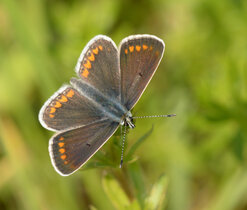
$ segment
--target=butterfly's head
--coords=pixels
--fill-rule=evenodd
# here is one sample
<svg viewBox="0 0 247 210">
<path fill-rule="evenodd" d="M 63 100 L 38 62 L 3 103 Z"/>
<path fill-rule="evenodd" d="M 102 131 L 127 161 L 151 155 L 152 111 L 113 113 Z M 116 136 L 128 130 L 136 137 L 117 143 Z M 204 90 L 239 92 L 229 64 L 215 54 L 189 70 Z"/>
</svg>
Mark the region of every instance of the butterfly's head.
<svg viewBox="0 0 247 210">
<path fill-rule="evenodd" d="M 136 128 L 135 127 L 132 115 L 130 111 L 128 111 L 123 117 L 123 118 L 120 123 L 122 125 L 126 125 L 130 127 L 128 128 L 134 129 L 132 128 Z"/>
</svg>

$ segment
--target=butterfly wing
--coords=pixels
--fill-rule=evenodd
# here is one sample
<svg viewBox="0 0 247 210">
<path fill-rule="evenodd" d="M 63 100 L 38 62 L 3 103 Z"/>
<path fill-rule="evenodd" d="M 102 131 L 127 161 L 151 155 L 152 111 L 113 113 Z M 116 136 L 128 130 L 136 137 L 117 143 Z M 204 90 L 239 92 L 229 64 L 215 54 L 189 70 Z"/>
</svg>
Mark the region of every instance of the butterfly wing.
<svg viewBox="0 0 247 210">
<path fill-rule="evenodd" d="M 111 137 L 117 128 L 119 124 L 108 119 L 104 119 L 88 125 L 71 130 L 66 131 L 55 135 L 50 139 L 49 146 L 49 151 L 52 163 L 55 169 L 59 174 L 63 176 L 67 176 L 79 169 L 82 165 L 86 163 L 89 158 L 102 147 L 107 140 Z"/>
<path fill-rule="evenodd" d="M 135 105 L 145 89 L 151 79 L 157 68 L 163 55 L 164 50 L 165 46 L 164 42 L 160 39 L 154 36 L 150 35 L 133 35 L 135 36 L 130 36 L 122 40 L 120 44 L 120 58 L 121 80 L 121 102 L 129 111 Z"/>
<path fill-rule="evenodd" d="M 81 85 L 75 87 L 73 81 L 72 84 L 73 87 L 66 85 L 59 89 L 43 106 L 39 114 L 39 119 L 42 125 L 49 130 L 58 131 L 72 129 L 76 127 L 86 125 L 101 119 L 105 116 L 104 112 L 99 105 L 99 101 L 94 100 L 98 98 L 93 93 L 97 92 L 101 94 L 106 101 L 111 99 L 120 103 L 120 80 L 119 61 L 117 48 L 114 42 L 108 37 L 102 35 L 98 35 L 91 40 L 86 46 L 79 57 L 76 67 L 76 71 L 82 81 L 81 83 L 88 87 L 91 87 L 90 90 L 94 90 L 94 92 L 90 92 L 85 95 L 85 88 Z"/>
<path fill-rule="evenodd" d="M 95 103 L 94 103 L 86 97 L 81 94 L 74 88 L 68 85 L 64 85 L 49 99 L 47 101 L 43 106 L 40 111 L 39 116 L 39 120 L 44 127 L 50 130 L 55 131 L 59 131 L 71 129 L 85 125 L 90 124 L 93 122 L 98 121 L 105 117 L 104 113 L 97 107 Z"/>
<path fill-rule="evenodd" d="M 118 50 L 115 44 L 108 36 L 98 35 L 91 40 L 86 46 L 82 52 L 78 60 L 76 67 L 76 72 L 81 79 L 86 82 L 93 87 L 98 90 L 103 94 L 108 97 L 114 98 L 116 100 L 120 101 L 120 74 L 119 65 Z"/>
</svg>

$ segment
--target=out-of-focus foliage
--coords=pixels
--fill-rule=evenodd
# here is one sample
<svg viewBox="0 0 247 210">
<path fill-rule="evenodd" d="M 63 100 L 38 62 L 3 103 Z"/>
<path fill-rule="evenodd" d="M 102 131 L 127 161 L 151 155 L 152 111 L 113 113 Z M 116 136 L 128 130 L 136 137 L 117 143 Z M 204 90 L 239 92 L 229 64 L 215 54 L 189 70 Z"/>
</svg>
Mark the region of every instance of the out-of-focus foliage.
<svg viewBox="0 0 247 210">
<path fill-rule="evenodd" d="M 228 0 L 224 1 L 206 0 L 197 1 L 193 0 L 153 0 L 103 0 L 81 1 L 77 0 L 33 1 L 1 0 L 0 5 L 0 209 L 23 209 L 27 210 L 42 209 L 128 209 L 215 210 L 247 209 L 247 38 L 247 0 Z M 50 162 L 47 147 L 52 133 L 44 129 L 38 122 L 38 112 L 44 102 L 63 84 L 75 75 L 74 68 L 81 51 L 87 42 L 97 34 L 109 35 L 117 44 L 126 36 L 140 33 L 155 34 L 166 42 L 166 49 L 163 60 L 147 89 L 135 108 L 136 115 L 144 115 L 176 113 L 177 117 L 164 119 L 138 119 L 135 129 L 128 132 L 128 144 L 125 149 L 126 159 L 123 169 L 118 168 L 121 150 L 119 132 L 78 172 L 68 177 L 61 177 L 54 170 Z"/>
</svg>

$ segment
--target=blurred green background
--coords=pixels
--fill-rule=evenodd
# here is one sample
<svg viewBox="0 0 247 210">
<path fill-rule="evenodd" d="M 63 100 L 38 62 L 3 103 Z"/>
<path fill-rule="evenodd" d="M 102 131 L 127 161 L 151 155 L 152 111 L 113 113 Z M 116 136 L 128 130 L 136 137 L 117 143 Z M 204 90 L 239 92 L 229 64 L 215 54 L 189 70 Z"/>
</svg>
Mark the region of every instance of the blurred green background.
<svg viewBox="0 0 247 210">
<path fill-rule="evenodd" d="M 27 0 L 1 0 L 0 5 L 0 209 L 46 209 L 158 209 L 181 210 L 222 210 L 233 209 L 242 210 L 247 209 L 247 53 L 247 0 L 227 0 L 223 1 L 207 0 L 156 0 L 96 0 L 88 1 L 70 0 L 39 1 Z M 46 130 L 38 123 L 38 112 L 45 101 L 64 83 L 68 83 L 70 78 L 75 75 L 74 68 L 81 51 L 88 41 L 96 35 L 103 34 L 111 37 L 117 44 L 128 35 L 145 33 L 153 34 L 164 40 L 166 47 L 164 57 L 154 77 L 133 112 L 137 115 L 167 114 L 176 113 L 177 117 L 158 119 L 141 119 L 136 122 L 136 129 L 129 131 L 125 155 L 126 160 L 122 170 L 118 168 L 120 157 L 121 143 L 118 132 L 81 170 L 69 177 L 62 177 L 56 173 L 51 164 L 48 152 L 48 141 L 53 133 Z"/>
</svg>

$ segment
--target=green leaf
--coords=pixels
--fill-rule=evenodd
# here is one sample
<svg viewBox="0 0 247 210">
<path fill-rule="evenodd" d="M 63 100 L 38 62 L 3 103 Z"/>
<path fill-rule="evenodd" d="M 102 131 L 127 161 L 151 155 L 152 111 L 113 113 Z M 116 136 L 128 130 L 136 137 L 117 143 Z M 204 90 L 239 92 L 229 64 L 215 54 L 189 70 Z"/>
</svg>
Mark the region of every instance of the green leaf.
<svg viewBox="0 0 247 210">
<path fill-rule="evenodd" d="M 131 210 L 141 210 L 141 208 L 137 200 L 135 198 L 135 200 L 131 202 L 131 204 L 128 209 Z"/>
<path fill-rule="evenodd" d="M 119 184 L 111 175 L 106 175 L 103 179 L 103 188 L 105 192 L 115 208 L 120 210 L 124 209 L 128 209 L 128 206 L 129 208 L 131 204 L 129 200 L 129 199 Z"/>
<path fill-rule="evenodd" d="M 89 207 L 90 210 L 97 210 L 97 208 L 95 206 L 91 205 Z"/>
<path fill-rule="evenodd" d="M 129 168 L 128 172 L 130 179 L 131 177 L 132 184 L 134 188 L 135 196 L 137 199 L 139 203 L 143 210 L 146 194 L 146 190 L 145 181 L 143 175 L 144 173 L 141 168 L 139 162 L 134 162 L 128 166 Z"/>
<path fill-rule="evenodd" d="M 153 209 L 152 210 L 158 209 L 162 209 L 162 204 L 163 204 L 166 197 L 167 188 L 168 184 L 168 180 L 167 176 L 163 175 L 162 175 L 154 185 L 151 190 L 150 195 L 146 198 L 145 205 L 145 210 Z"/>
</svg>

